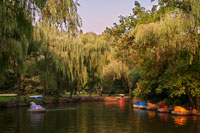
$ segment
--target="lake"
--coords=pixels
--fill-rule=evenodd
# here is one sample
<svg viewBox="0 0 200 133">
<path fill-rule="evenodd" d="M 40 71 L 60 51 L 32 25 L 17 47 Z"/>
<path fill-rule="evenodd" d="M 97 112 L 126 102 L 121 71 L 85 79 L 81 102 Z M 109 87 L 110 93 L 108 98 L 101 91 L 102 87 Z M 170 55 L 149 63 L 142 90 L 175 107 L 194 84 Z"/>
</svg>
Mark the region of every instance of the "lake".
<svg viewBox="0 0 200 133">
<path fill-rule="evenodd" d="M 10 108 L 4 109 L 0 109 L 0 133 L 180 133 L 200 133 L 200 117 L 196 116 L 173 116 L 170 114 L 159 113 L 151 111 L 141 110 L 137 109 L 133 109 L 133 104 L 129 103 L 122 104 L 113 102 L 86 102 L 84 103 L 75 103 L 56 105 L 46 105 L 45 107 L 48 109 L 46 113 L 31 113 L 27 111 L 28 107 Z"/>
</svg>

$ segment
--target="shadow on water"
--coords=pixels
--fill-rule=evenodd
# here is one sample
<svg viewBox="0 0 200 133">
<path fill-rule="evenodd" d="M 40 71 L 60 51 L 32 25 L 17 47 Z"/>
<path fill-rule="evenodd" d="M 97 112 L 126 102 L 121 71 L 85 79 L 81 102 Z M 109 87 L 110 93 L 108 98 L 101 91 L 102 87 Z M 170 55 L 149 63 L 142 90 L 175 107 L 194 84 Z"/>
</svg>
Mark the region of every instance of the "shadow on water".
<svg viewBox="0 0 200 133">
<path fill-rule="evenodd" d="M 47 112 L 54 111 L 65 111 L 69 110 L 73 110 L 77 109 L 72 107 L 68 107 L 66 108 L 59 108 L 51 109 L 47 109 Z"/>
<path fill-rule="evenodd" d="M 45 115 L 45 113 L 39 113 L 29 112 L 29 116 L 30 120 L 29 118 L 30 124 L 30 129 L 35 132 L 38 132 L 43 131 L 44 125 L 43 126 Z"/>
<path fill-rule="evenodd" d="M 158 113 L 159 118 L 161 122 L 167 122 L 169 120 L 170 114 L 171 113 Z"/>
</svg>

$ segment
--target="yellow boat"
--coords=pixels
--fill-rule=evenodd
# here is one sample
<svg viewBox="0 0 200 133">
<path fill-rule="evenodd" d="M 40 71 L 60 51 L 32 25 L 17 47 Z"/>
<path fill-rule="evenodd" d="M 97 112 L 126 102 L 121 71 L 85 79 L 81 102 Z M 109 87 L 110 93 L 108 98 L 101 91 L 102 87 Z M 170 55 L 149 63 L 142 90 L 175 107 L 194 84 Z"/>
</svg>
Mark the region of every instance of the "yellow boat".
<svg viewBox="0 0 200 133">
<path fill-rule="evenodd" d="M 184 108 L 180 106 L 175 106 L 173 112 L 172 110 L 171 114 L 176 115 L 191 115 L 191 112 Z"/>
</svg>

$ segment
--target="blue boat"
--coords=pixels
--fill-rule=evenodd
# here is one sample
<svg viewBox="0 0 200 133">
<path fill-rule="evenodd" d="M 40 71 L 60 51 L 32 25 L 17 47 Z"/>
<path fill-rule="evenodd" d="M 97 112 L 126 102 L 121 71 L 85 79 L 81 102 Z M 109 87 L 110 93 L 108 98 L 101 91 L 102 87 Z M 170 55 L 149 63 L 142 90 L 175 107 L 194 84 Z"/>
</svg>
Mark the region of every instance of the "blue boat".
<svg viewBox="0 0 200 133">
<path fill-rule="evenodd" d="M 30 99 L 41 99 L 45 98 L 41 95 L 35 95 L 33 96 L 29 96 Z"/>
<path fill-rule="evenodd" d="M 147 106 L 148 108 L 148 104 L 144 102 L 135 102 L 137 103 L 133 105 L 134 108 L 145 109 L 146 109 Z"/>
</svg>

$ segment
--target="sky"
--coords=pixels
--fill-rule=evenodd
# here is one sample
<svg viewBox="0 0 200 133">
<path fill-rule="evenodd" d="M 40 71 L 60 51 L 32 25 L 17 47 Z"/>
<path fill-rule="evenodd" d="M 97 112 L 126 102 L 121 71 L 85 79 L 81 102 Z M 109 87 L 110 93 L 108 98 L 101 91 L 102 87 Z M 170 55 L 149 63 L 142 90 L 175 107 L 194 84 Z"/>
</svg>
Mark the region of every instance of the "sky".
<svg viewBox="0 0 200 133">
<path fill-rule="evenodd" d="M 80 5 L 78 8 L 78 13 L 80 16 L 82 20 L 82 29 L 84 33 L 89 32 L 93 32 L 99 34 L 103 32 L 106 28 L 107 27 L 112 27 L 113 25 L 113 23 L 117 23 L 119 21 L 119 17 L 120 15 L 125 16 L 127 16 L 131 14 L 134 6 L 134 0 L 78 0 L 78 2 Z M 138 0 L 141 4 L 143 6 L 148 9 L 150 9 L 153 4 L 155 4 L 156 3 L 151 3 L 150 0 Z"/>
</svg>

